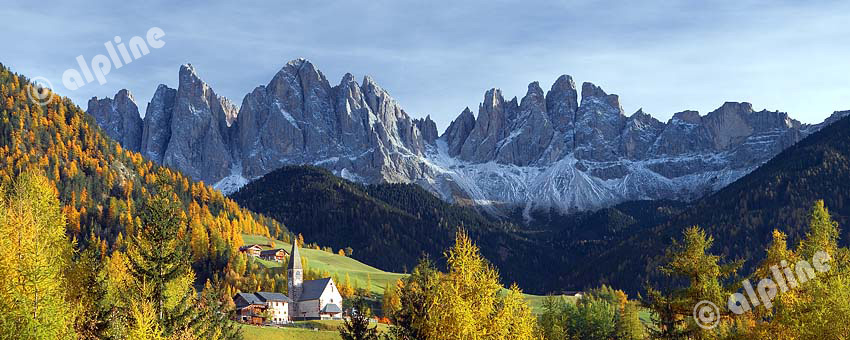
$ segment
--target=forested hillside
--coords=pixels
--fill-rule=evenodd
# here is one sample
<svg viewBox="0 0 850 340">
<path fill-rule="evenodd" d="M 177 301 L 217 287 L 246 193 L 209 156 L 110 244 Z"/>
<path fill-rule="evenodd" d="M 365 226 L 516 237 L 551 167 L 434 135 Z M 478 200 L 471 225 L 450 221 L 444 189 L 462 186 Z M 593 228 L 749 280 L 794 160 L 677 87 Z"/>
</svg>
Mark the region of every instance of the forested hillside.
<svg viewBox="0 0 850 340">
<path fill-rule="evenodd" d="M 76 240 L 79 251 L 95 245 L 104 255 L 124 248 L 127 239 L 140 225 L 140 212 L 144 201 L 159 190 L 166 190 L 173 201 L 177 202 L 188 225 L 184 232 L 191 248 L 191 259 L 200 285 L 211 275 L 222 273 L 239 246 L 243 244 L 241 234 L 282 235 L 288 231 L 284 225 L 240 207 L 233 201 L 201 182 L 194 182 L 184 175 L 146 160 L 139 154 L 125 150 L 101 131 L 92 119 L 68 99 L 54 94 L 47 105 L 42 105 L 29 99 L 27 92 L 33 90 L 27 79 L 0 65 L 0 97 L 2 101 L 0 112 L 0 180 L 7 184 L 20 173 L 33 172 L 43 174 L 56 188 L 62 211 L 66 219 L 68 235 Z M 251 285 L 250 279 L 234 272 L 229 278 L 231 292 L 239 285 Z"/>
<path fill-rule="evenodd" d="M 387 271 L 406 272 L 412 269 L 421 257 L 427 256 L 440 263 L 443 253 L 454 241 L 455 232 L 460 228 L 465 229 L 481 248 L 483 255 L 495 264 L 503 274 L 506 286 L 515 281 L 529 292 L 544 293 L 560 285 L 544 269 L 552 265 L 550 247 L 546 239 L 538 237 L 539 232 L 526 232 L 513 223 L 491 221 L 470 208 L 447 204 L 415 184 L 389 184 L 363 185 L 342 179 L 321 168 L 309 166 L 288 166 L 272 172 L 249 184 L 231 196 L 239 205 L 297 227 L 304 236 L 335 248 L 350 246 L 354 249 L 353 258 Z"/>
<path fill-rule="evenodd" d="M 662 223 L 644 226 L 642 230 L 612 245 L 605 251 L 584 259 L 574 269 L 577 280 L 584 282 L 601 280 L 628 291 L 640 290 L 648 280 L 655 280 L 659 273 L 654 270 L 660 262 L 666 248 L 674 237 L 679 237 L 685 228 L 699 224 L 715 241 L 711 251 L 726 258 L 744 260 L 743 272 L 747 272 L 763 258 L 765 249 L 771 240 L 772 230 L 777 229 L 788 235 L 788 243 L 798 243 L 806 230 L 812 202 L 822 199 L 835 220 L 842 226 L 850 225 L 850 117 L 835 122 L 786 150 L 753 172 L 718 192 L 695 202 L 681 213 Z M 845 227 L 840 238 L 841 244 L 847 244 L 850 234 Z M 601 271 L 596 268 L 607 268 Z"/>
</svg>

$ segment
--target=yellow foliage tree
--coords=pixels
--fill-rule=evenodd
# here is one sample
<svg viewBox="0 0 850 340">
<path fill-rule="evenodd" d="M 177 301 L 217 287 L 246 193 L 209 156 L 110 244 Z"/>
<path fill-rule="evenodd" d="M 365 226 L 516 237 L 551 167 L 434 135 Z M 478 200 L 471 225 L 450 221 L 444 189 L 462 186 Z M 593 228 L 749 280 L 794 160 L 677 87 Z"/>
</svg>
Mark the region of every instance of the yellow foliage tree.
<svg viewBox="0 0 850 340">
<path fill-rule="evenodd" d="M 409 334 L 431 340 L 468 339 L 538 339 L 537 322 L 529 307 L 523 299 L 521 290 L 514 284 L 506 294 L 499 281 L 499 274 L 491 264 L 481 256 L 479 249 L 464 231 L 459 231 L 456 236 L 455 246 L 446 252 L 449 273 L 426 274 L 434 270 L 417 268 L 414 274 L 400 286 L 401 305 L 394 321 L 401 321 Z"/>
<path fill-rule="evenodd" d="M 41 339 L 68 339 L 74 337 L 72 326 L 73 318 L 72 310 L 64 300 L 64 289 L 66 282 L 63 271 L 69 264 L 71 245 L 65 234 L 65 220 L 60 208 L 57 196 L 48 179 L 43 176 L 25 173 L 10 186 L 4 184 L 2 201 L 0 205 L 0 245 L 0 298 L 0 338 Z"/>
</svg>

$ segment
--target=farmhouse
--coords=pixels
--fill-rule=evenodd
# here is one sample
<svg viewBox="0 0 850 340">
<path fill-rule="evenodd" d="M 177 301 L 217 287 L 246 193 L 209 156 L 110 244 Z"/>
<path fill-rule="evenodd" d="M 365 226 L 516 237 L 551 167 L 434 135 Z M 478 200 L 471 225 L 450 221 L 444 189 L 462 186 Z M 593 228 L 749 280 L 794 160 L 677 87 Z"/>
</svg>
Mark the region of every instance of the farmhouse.
<svg viewBox="0 0 850 340">
<path fill-rule="evenodd" d="M 285 250 L 281 249 L 271 249 L 269 250 L 262 250 L 259 255 L 260 258 L 266 260 L 278 262 L 283 262 L 284 258 L 289 254 Z"/>
<path fill-rule="evenodd" d="M 255 244 L 251 244 L 249 245 L 245 245 L 239 248 L 239 252 L 245 254 L 249 256 L 259 257 L 262 250 L 262 249 L 259 245 Z"/>
<path fill-rule="evenodd" d="M 288 279 L 288 290 L 293 301 L 290 305 L 290 313 L 292 320 L 341 319 L 343 300 L 336 285 L 331 278 L 327 278 L 303 281 L 303 270 L 297 245 L 297 241 L 293 241 L 292 249 L 289 264 L 287 271 Z M 293 236 L 292 240 L 296 240 Z"/>
<path fill-rule="evenodd" d="M 233 300 L 236 305 L 238 321 L 253 324 L 263 325 L 268 323 L 273 324 L 284 324 L 290 322 L 289 310 L 289 306 L 292 301 L 285 295 L 280 293 L 266 292 L 259 292 L 255 293 L 239 293 L 234 296 Z"/>
</svg>

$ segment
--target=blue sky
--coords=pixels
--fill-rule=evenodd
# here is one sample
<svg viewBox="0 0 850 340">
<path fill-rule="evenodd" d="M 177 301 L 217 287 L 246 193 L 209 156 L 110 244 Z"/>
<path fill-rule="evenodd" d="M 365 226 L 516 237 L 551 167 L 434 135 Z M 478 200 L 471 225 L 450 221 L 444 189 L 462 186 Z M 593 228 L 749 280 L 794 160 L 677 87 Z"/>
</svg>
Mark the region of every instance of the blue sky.
<svg viewBox="0 0 850 340">
<path fill-rule="evenodd" d="M 314 62 L 335 85 L 347 71 L 359 78 L 368 73 L 389 91 L 414 118 L 430 114 L 442 131 L 466 106 L 476 109 L 486 89 L 497 86 L 508 96 L 524 96 L 528 82 L 539 81 L 546 91 L 560 74 L 571 74 L 579 84 L 588 80 L 619 96 L 628 114 L 640 108 L 665 122 L 675 112 L 693 108 L 705 114 L 727 101 L 750 101 L 758 109 L 786 111 L 803 122 L 818 123 L 834 111 L 850 109 L 850 2 L 711 1 L 521 2 L 499 1 L 283 1 L 255 2 L 147 1 L 118 5 L 114 2 L 92 1 L 81 4 L 21 1 L 2 5 L 0 61 L 21 74 L 49 78 L 55 89 L 83 106 L 91 96 L 111 96 L 123 87 L 133 92 L 142 111 L 159 83 L 176 86 L 179 64 L 192 63 L 216 92 L 240 104 L 245 94 L 268 81 L 289 60 L 302 56 Z M 142 36 L 153 25 L 165 30 L 165 46 L 106 75 L 107 84 L 90 83 L 73 92 L 62 87 L 62 73 L 69 68 L 77 68 L 76 57 L 106 54 L 104 43 L 120 35 L 125 43 L 131 36 Z"/>
</svg>

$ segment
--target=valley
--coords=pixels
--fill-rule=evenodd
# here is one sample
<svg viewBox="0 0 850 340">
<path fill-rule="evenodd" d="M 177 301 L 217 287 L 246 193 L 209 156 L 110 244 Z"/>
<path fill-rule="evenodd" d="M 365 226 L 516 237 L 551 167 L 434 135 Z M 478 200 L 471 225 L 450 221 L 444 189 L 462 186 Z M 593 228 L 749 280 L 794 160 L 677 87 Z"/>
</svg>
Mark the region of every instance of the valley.
<svg viewBox="0 0 850 340">
<path fill-rule="evenodd" d="M 5 4 L 0 33 L 8 35 L 0 75 L 0 340 L 246 340 L 259 339 L 342 340 L 821 340 L 846 339 L 850 333 L 850 116 L 843 58 L 847 4 L 771 4 L 479 3 L 226 3 L 157 6 L 96 3 L 90 6 Z M 147 28 L 147 36 L 120 37 Z"/>
</svg>

